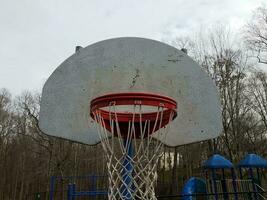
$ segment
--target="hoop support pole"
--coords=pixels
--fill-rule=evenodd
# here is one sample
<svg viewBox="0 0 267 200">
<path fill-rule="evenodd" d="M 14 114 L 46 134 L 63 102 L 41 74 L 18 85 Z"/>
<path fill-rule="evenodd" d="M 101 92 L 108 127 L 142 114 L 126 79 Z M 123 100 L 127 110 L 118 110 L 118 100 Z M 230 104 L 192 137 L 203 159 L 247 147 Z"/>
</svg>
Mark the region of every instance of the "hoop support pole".
<svg viewBox="0 0 267 200">
<path fill-rule="evenodd" d="M 131 200 L 132 198 L 132 194 L 131 194 L 134 189 L 133 186 L 132 174 L 133 170 L 134 167 L 132 162 L 131 161 L 132 157 L 133 158 L 134 151 L 133 153 L 133 148 L 131 139 L 124 139 L 123 142 L 124 148 L 126 149 L 126 153 L 127 153 L 123 161 L 123 168 L 122 177 L 125 184 L 122 188 L 122 195 L 126 197 L 125 200 Z"/>
</svg>

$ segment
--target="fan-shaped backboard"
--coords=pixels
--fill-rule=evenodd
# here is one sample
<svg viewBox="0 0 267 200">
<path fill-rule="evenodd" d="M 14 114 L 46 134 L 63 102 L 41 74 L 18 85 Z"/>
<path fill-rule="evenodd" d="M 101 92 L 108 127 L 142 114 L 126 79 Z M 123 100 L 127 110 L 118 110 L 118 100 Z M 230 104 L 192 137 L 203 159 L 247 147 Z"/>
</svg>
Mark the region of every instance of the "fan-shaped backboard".
<svg viewBox="0 0 267 200">
<path fill-rule="evenodd" d="M 152 40 L 139 38 L 117 38 L 99 42 L 82 49 L 63 62 L 53 73 L 45 83 L 42 93 L 41 106 L 39 124 L 42 131 L 49 135 L 55 136 L 91 145 L 101 142 L 89 113 L 90 101 L 96 97 L 111 93 L 130 92 L 143 92 L 154 93 L 171 97 L 177 101 L 178 105 L 178 117 L 172 122 L 170 130 L 164 143 L 170 146 L 175 146 L 199 141 L 217 137 L 221 133 L 222 127 L 220 103 L 217 90 L 213 82 L 210 78 L 193 60 L 180 50 L 160 42 Z M 157 138 L 157 133 L 153 133 L 153 137 Z"/>
</svg>

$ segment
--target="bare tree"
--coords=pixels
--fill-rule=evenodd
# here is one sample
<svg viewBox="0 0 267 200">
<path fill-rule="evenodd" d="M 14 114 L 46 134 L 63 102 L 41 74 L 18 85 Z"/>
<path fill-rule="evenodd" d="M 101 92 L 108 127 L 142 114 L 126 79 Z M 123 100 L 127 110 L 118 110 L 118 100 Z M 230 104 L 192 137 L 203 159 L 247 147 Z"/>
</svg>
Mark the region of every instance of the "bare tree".
<svg viewBox="0 0 267 200">
<path fill-rule="evenodd" d="M 221 99 L 223 123 L 223 136 L 209 142 L 209 148 L 211 151 L 213 146 L 213 153 L 219 151 L 228 155 L 231 160 L 235 160 L 239 158 L 240 146 L 238 140 L 243 137 L 243 132 L 242 127 L 245 122 L 246 114 L 251 109 L 245 105 L 246 100 L 244 95 L 246 75 L 248 66 L 246 54 L 234 43 L 235 39 L 228 27 L 220 26 L 207 31 L 207 33 L 200 33 L 198 38 L 188 43 L 182 42 L 182 44 L 190 44 L 192 50 L 189 49 L 189 53 L 202 67 L 210 76 L 214 81 L 217 86 L 220 93 Z"/>
<path fill-rule="evenodd" d="M 250 22 L 246 25 L 245 30 L 245 35 L 244 33 L 246 44 L 247 42 L 248 47 L 256 53 L 256 59 L 257 57 L 259 63 L 267 64 L 267 8 L 265 7 L 259 7 L 255 12 Z"/>
<path fill-rule="evenodd" d="M 266 72 L 262 71 L 254 71 L 254 72 L 251 76 L 248 82 L 248 88 L 247 86 L 248 94 L 248 99 L 249 99 L 253 109 L 260 117 L 260 119 L 264 125 L 265 127 L 266 132 L 267 130 L 267 76 Z"/>
</svg>

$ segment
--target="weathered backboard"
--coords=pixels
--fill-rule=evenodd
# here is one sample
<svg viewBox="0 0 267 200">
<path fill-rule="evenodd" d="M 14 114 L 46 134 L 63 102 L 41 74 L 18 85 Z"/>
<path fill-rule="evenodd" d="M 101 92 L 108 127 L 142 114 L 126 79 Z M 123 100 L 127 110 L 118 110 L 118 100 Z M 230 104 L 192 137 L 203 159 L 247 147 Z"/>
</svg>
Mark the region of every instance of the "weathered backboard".
<svg viewBox="0 0 267 200">
<path fill-rule="evenodd" d="M 175 146 L 209 139 L 217 137 L 221 132 L 222 128 L 221 111 L 219 97 L 216 87 L 211 79 L 193 60 L 180 50 L 160 42 L 152 40 L 140 38 L 117 38 L 99 42 L 82 49 L 77 52 L 62 63 L 53 73 L 46 82 L 43 88 L 42 94 L 39 124 L 42 131 L 46 134 L 71 140 L 91 145 L 98 143 L 100 140 L 89 111 L 90 101 L 96 97 L 111 93 L 130 92 L 143 92 L 154 93 L 171 97 L 177 101 L 178 105 L 178 117 L 172 122 L 170 130 L 164 143 L 170 146 Z M 157 133 L 154 133 L 152 137 L 157 138 Z"/>
</svg>

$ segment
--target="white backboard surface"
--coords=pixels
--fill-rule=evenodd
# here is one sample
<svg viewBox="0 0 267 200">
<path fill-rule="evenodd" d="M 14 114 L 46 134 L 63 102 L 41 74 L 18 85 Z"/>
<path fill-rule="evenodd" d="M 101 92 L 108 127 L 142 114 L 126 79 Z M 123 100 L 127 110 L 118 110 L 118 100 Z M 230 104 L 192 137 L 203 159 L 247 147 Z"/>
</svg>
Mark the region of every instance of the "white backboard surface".
<svg viewBox="0 0 267 200">
<path fill-rule="evenodd" d="M 222 132 L 221 108 L 217 90 L 212 80 L 193 60 L 180 50 L 160 42 L 152 40 L 140 38 L 117 38 L 99 42 L 82 49 L 63 62 L 53 73 L 46 82 L 43 88 L 42 94 L 39 124 L 42 131 L 46 134 L 71 140 L 91 145 L 100 142 L 99 138 L 92 119 L 91 119 L 89 110 L 90 102 L 93 98 L 110 93 L 129 92 L 146 92 L 169 96 L 177 101 L 178 107 L 178 117 L 171 123 L 171 128 L 164 143 L 170 146 L 175 146 L 209 139 L 217 137 Z M 157 133 L 153 133 L 153 137 L 157 138 Z"/>
</svg>

